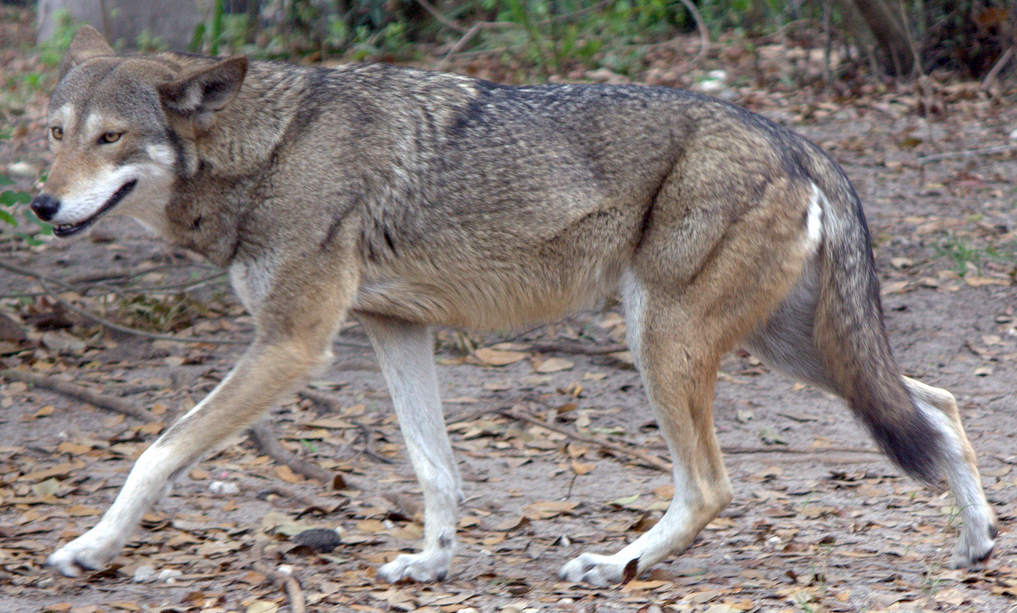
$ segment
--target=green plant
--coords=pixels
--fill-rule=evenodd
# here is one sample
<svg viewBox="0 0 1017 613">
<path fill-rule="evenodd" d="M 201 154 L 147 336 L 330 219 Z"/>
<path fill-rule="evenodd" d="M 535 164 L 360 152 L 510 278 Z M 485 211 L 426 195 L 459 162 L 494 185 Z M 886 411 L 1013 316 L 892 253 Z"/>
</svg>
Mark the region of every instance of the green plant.
<svg viewBox="0 0 1017 613">
<path fill-rule="evenodd" d="M 157 53 L 169 49 L 164 41 L 147 28 L 142 30 L 140 34 L 136 37 L 135 44 L 138 50 L 144 53 Z"/>
<path fill-rule="evenodd" d="M 54 29 L 49 39 L 39 45 L 40 59 L 45 65 L 54 66 L 59 64 L 75 35 L 80 28 L 84 24 L 76 21 L 67 9 L 58 9 L 54 16 Z"/>
<path fill-rule="evenodd" d="M 52 234 L 52 227 L 38 219 L 26 205 L 32 200 L 31 193 L 15 189 L 1 189 L 0 194 L 0 223 L 15 228 L 24 228 L 20 221 L 25 221 L 37 229 L 33 231 L 18 231 L 12 232 L 15 236 L 31 245 L 37 245 L 42 243 L 34 235 L 39 234 Z M 7 174 L 0 174 L 0 188 L 6 188 L 16 184 Z M 0 137 L 0 143 L 10 138 L 10 132 L 1 132 Z"/>
<path fill-rule="evenodd" d="M 1017 262 L 1017 250 L 1001 251 L 999 247 L 990 245 L 984 248 L 973 247 L 965 238 L 951 235 L 947 239 L 942 241 L 935 247 L 938 255 L 952 260 L 954 273 L 963 276 L 972 269 L 981 276 L 983 263 L 989 261 L 1013 265 Z"/>
<path fill-rule="evenodd" d="M 38 219 L 26 205 L 32 200 L 31 194 L 22 190 L 6 189 L 0 192 L 0 222 L 15 228 L 25 228 L 19 221 L 19 218 L 35 226 L 38 231 L 14 231 L 14 235 L 31 245 L 38 245 L 42 242 L 36 237 L 37 234 L 52 235 L 52 227 Z M 0 187 L 13 185 L 14 181 L 4 174 L 0 174 Z"/>
</svg>

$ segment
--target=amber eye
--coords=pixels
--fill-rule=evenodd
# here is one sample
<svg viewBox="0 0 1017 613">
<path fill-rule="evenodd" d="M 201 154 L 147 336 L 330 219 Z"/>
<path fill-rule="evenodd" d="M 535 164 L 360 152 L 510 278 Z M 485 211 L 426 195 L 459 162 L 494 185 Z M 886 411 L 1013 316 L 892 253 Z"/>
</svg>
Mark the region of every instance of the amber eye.
<svg viewBox="0 0 1017 613">
<path fill-rule="evenodd" d="M 111 144 L 116 142 L 121 138 L 122 133 L 112 132 L 106 132 L 101 136 L 99 140 L 100 144 Z"/>
<path fill-rule="evenodd" d="M 62 139 L 63 135 L 63 130 L 59 127 L 50 127 L 50 134 L 53 139 L 58 141 Z"/>
</svg>

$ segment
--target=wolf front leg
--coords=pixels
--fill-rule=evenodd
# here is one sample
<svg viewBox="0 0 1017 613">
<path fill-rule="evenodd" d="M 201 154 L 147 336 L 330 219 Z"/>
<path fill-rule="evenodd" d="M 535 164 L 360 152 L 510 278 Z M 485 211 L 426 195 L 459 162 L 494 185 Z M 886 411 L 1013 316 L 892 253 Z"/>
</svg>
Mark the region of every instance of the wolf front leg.
<svg viewBox="0 0 1017 613">
<path fill-rule="evenodd" d="M 168 488 L 173 479 L 202 457 L 211 449 L 228 441 L 230 437 L 252 423 L 284 393 L 302 381 L 308 371 L 326 355 L 329 342 L 345 310 L 341 300 L 322 299 L 323 292 L 308 292 L 308 297 L 295 299 L 288 309 L 266 309 L 255 318 L 258 323 L 258 338 L 230 374 L 201 402 L 181 418 L 140 456 L 114 502 L 96 526 L 51 555 L 47 563 L 66 576 L 78 576 L 84 571 L 102 569 L 119 553 L 142 516 Z M 272 310 L 286 310 L 290 314 L 282 321 Z"/>
<path fill-rule="evenodd" d="M 379 569 L 378 576 L 389 583 L 407 580 L 423 582 L 441 581 L 447 576 L 454 553 L 457 505 L 463 498 L 458 474 L 444 423 L 433 356 L 433 341 L 429 330 L 424 326 L 385 318 L 359 316 L 370 338 L 387 382 L 412 464 L 422 488 L 425 506 L 424 542 L 422 552 L 415 554 L 403 554 Z"/>
</svg>

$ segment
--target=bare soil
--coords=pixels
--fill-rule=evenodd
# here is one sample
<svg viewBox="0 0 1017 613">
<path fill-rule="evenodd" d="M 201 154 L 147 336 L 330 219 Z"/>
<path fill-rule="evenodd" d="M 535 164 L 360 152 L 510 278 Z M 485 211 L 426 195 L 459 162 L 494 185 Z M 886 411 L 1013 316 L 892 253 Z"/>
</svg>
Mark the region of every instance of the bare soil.
<svg viewBox="0 0 1017 613">
<path fill-rule="evenodd" d="M 52 549 L 88 529 L 112 500 L 136 457 L 174 417 L 191 407 L 227 373 L 243 345 L 181 343 L 110 331 L 72 311 L 67 303 L 129 326 L 235 342 L 249 338 L 250 324 L 220 276 L 195 258 L 148 236 L 131 222 L 113 219 L 86 236 L 29 247 L 22 241 L 0 241 L 0 261 L 50 278 L 50 283 L 0 270 L 0 313 L 26 331 L 24 339 L 8 329 L 0 339 L 1 365 L 55 377 L 128 400 L 152 413 L 153 423 L 137 421 L 15 381 L 0 386 L 0 610 L 11 613 L 35 611 L 293 611 L 293 596 L 271 580 L 271 570 L 288 567 L 311 611 L 964 611 L 1002 613 L 1017 610 L 1017 566 L 1013 528 L 1017 507 L 1017 332 L 1015 164 L 1012 154 L 974 155 L 922 163 L 921 156 L 1005 145 L 1017 122 L 1013 98 L 986 96 L 972 83 L 944 83 L 919 94 L 905 90 L 841 100 L 768 95 L 748 87 L 731 90 L 736 99 L 822 144 L 846 168 L 865 202 L 884 294 L 887 327 L 904 373 L 955 393 L 1001 528 L 995 556 L 983 570 L 946 569 L 960 521 L 950 496 L 907 480 L 878 453 L 839 400 L 770 372 L 743 351 L 725 358 L 717 387 L 715 415 L 736 498 L 689 550 L 627 585 L 601 589 L 557 581 L 558 567 L 583 551 L 613 552 L 651 526 L 670 500 L 670 478 L 617 447 L 668 459 L 638 378 L 624 354 L 581 354 L 622 340 L 624 328 L 616 306 L 532 331 L 484 337 L 439 330 L 437 356 L 450 429 L 468 497 L 460 524 L 460 550 L 450 578 L 437 585 L 385 585 L 374 580 L 379 564 L 416 547 L 420 532 L 419 490 L 408 465 L 382 377 L 356 324 L 344 329 L 335 347 L 336 360 L 309 388 L 332 399 L 328 406 L 295 395 L 272 412 L 270 422 L 289 451 L 347 479 L 341 492 L 298 476 L 242 439 L 195 466 L 145 520 L 113 567 L 79 579 L 63 578 L 43 565 Z M 0 164 L 48 162 L 39 142 L 44 91 L 29 102 L 14 139 L 0 153 Z M 342 543 L 328 554 L 295 544 L 292 535 L 312 526 L 339 530 Z M 548 422 L 574 437 L 505 415 L 507 408 Z M 137 583 L 139 567 L 174 575 Z M 525 355 L 504 367 L 491 365 L 510 351 Z M 589 437 L 611 440 L 615 450 L 591 442 Z M 923 117 L 931 98 L 939 113 Z"/>
</svg>

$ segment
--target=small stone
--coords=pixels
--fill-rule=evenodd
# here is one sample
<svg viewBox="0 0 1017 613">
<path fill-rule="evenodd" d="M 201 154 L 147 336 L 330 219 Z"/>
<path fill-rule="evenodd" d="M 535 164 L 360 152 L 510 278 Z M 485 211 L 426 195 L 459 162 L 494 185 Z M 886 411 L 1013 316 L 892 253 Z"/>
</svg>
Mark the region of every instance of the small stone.
<svg viewBox="0 0 1017 613">
<path fill-rule="evenodd" d="M 173 569 L 165 569 L 158 573 L 157 577 L 158 581 L 168 583 L 174 583 L 177 578 L 183 575 L 182 571 L 177 570 Z"/>
<path fill-rule="evenodd" d="M 300 532 L 292 537 L 293 542 L 308 547 L 316 552 L 323 553 L 328 553 L 332 551 L 341 543 L 341 539 L 338 533 L 334 530 L 323 528 L 313 528 Z"/>
<path fill-rule="evenodd" d="M 38 166 L 27 162 L 21 161 L 10 164 L 7 169 L 8 173 L 12 176 L 16 177 L 33 179 L 39 176 L 42 169 Z"/>
<path fill-rule="evenodd" d="M 240 488 L 235 482 L 213 481 L 208 484 L 208 489 L 211 494 L 217 496 L 225 496 L 236 495 L 240 493 Z"/>
<path fill-rule="evenodd" d="M 156 581 L 157 574 L 154 568 L 149 565 L 139 566 L 135 571 L 132 579 L 136 583 L 151 583 Z"/>
</svg>

